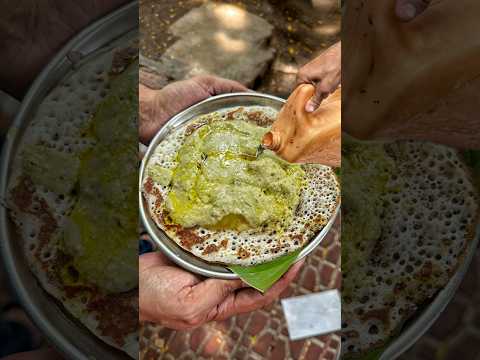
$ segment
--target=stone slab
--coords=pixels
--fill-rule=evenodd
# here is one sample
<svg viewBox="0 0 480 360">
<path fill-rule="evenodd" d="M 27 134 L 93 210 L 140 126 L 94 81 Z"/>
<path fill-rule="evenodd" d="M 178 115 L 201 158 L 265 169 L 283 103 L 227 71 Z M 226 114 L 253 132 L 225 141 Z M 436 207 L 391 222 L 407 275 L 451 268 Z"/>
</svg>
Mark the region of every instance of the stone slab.
<svg viewBox="0 0 480 360">
<path fill-rule="evenodd" d="M 168 77 L 174 80 L 179 80 L 202 74 L 214 74 L 218 76 L 236 80 L 247 86 L 252 86 L 257 78 L 263 74 L 274 57 L 274 51 L 268 44 L 272 35 L 273 27 L 265 20 L 234 5 L 206 3 L 198 8 L 194 8 L 178 20 L 168 30 L 179 39 L 165 51 L 160 60 L 161 66 Z"/>
</svg>

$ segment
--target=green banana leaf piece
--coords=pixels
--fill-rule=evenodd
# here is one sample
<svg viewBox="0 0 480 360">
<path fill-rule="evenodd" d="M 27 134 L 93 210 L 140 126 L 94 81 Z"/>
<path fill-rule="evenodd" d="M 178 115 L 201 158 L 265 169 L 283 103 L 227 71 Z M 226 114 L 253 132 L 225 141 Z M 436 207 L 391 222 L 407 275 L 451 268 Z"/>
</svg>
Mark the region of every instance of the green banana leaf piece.
<svg viewBox="0 0 480 360">
<path fill-rule="evenodd" d="M 475 184 L 479 190 L 480 188 L 480 150 L 467 150 L 462 154 L 464 154 L 465 160 L 468 166 L 470 166 L 472 170 L 472 174 Z"/>
<path fill-rule="evenodd" d="M 263 293 L 266 291 L 287 272 L 290 267 L 295 261 L 301 249 L 300 249 L 269 262 L 257 265 L 245 267 L 246 266 L 238 266 L 234 265 L 229 267 L 229 269 L 240 277 L 244 282 Z"/>
</svg>

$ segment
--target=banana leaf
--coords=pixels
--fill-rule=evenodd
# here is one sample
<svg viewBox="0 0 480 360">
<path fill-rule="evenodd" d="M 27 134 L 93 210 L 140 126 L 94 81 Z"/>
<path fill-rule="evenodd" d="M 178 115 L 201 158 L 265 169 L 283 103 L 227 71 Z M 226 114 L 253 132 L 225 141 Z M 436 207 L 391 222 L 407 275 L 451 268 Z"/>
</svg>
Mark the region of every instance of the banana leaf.
<svg viewBox="0 0 480 360">
<path fill-rule="evenodd" d="M 234 265 L 229 267 L 229 269 L 240 277 L 244 282 L 263 293 L 266 291 L 287 272 L 290 267 L 296 260 L 301 249 L 300 249 L 269 262 L 257 265 L 247 267 Z"/>
<path fill-rule="evenodd" d="M 480 150 L 467 150 L 463 153 L 466 162 L 468 166 L 472 169 L 472 175 L 476 185 L 479 190 L 480 188 Z"/>
</svg>

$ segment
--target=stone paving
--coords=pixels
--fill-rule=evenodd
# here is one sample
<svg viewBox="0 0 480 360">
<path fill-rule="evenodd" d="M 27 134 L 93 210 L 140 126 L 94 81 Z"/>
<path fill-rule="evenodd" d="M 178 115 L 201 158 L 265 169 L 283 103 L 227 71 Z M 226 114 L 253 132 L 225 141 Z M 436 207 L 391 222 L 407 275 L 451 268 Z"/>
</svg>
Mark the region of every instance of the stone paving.
<svg viewBox="0 0 480 360">
<path fill-rule="evenodd" d="M 162 72 L 172 80 L 179 80 L 197 75 L 212 74 L 225 78 L 242 82 L 246 86 L 252 87 L 256 79 L 263 75 L 274 56 L 274 50 L 268 45 L 272 35 L 273 26 L 260 17 L 252 14 L 237 6 L 226 4 L 216 4 L 209 2 L 193 9 L 170 26 L 169 33 L 178 39 L 161 56 L 159 67 L 163 68 Z"/>
</svg>

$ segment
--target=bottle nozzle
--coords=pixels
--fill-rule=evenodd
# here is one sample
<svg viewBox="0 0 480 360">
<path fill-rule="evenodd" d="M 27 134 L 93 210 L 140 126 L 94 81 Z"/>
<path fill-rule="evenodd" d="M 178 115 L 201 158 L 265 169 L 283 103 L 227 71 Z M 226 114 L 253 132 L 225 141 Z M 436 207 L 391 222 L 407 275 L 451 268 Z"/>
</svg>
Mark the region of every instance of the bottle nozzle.
<svg viewBox="0 0 480 360">
<path fill-rule="evenodd" d="M 264 136 L 262 140 L 262 145 L 267 148 L 273 151 L 277 151 L 280 148 L 281 144 L 281 137 L 279 132 L 273 131 L 268 131 Z"/>
</svg>

